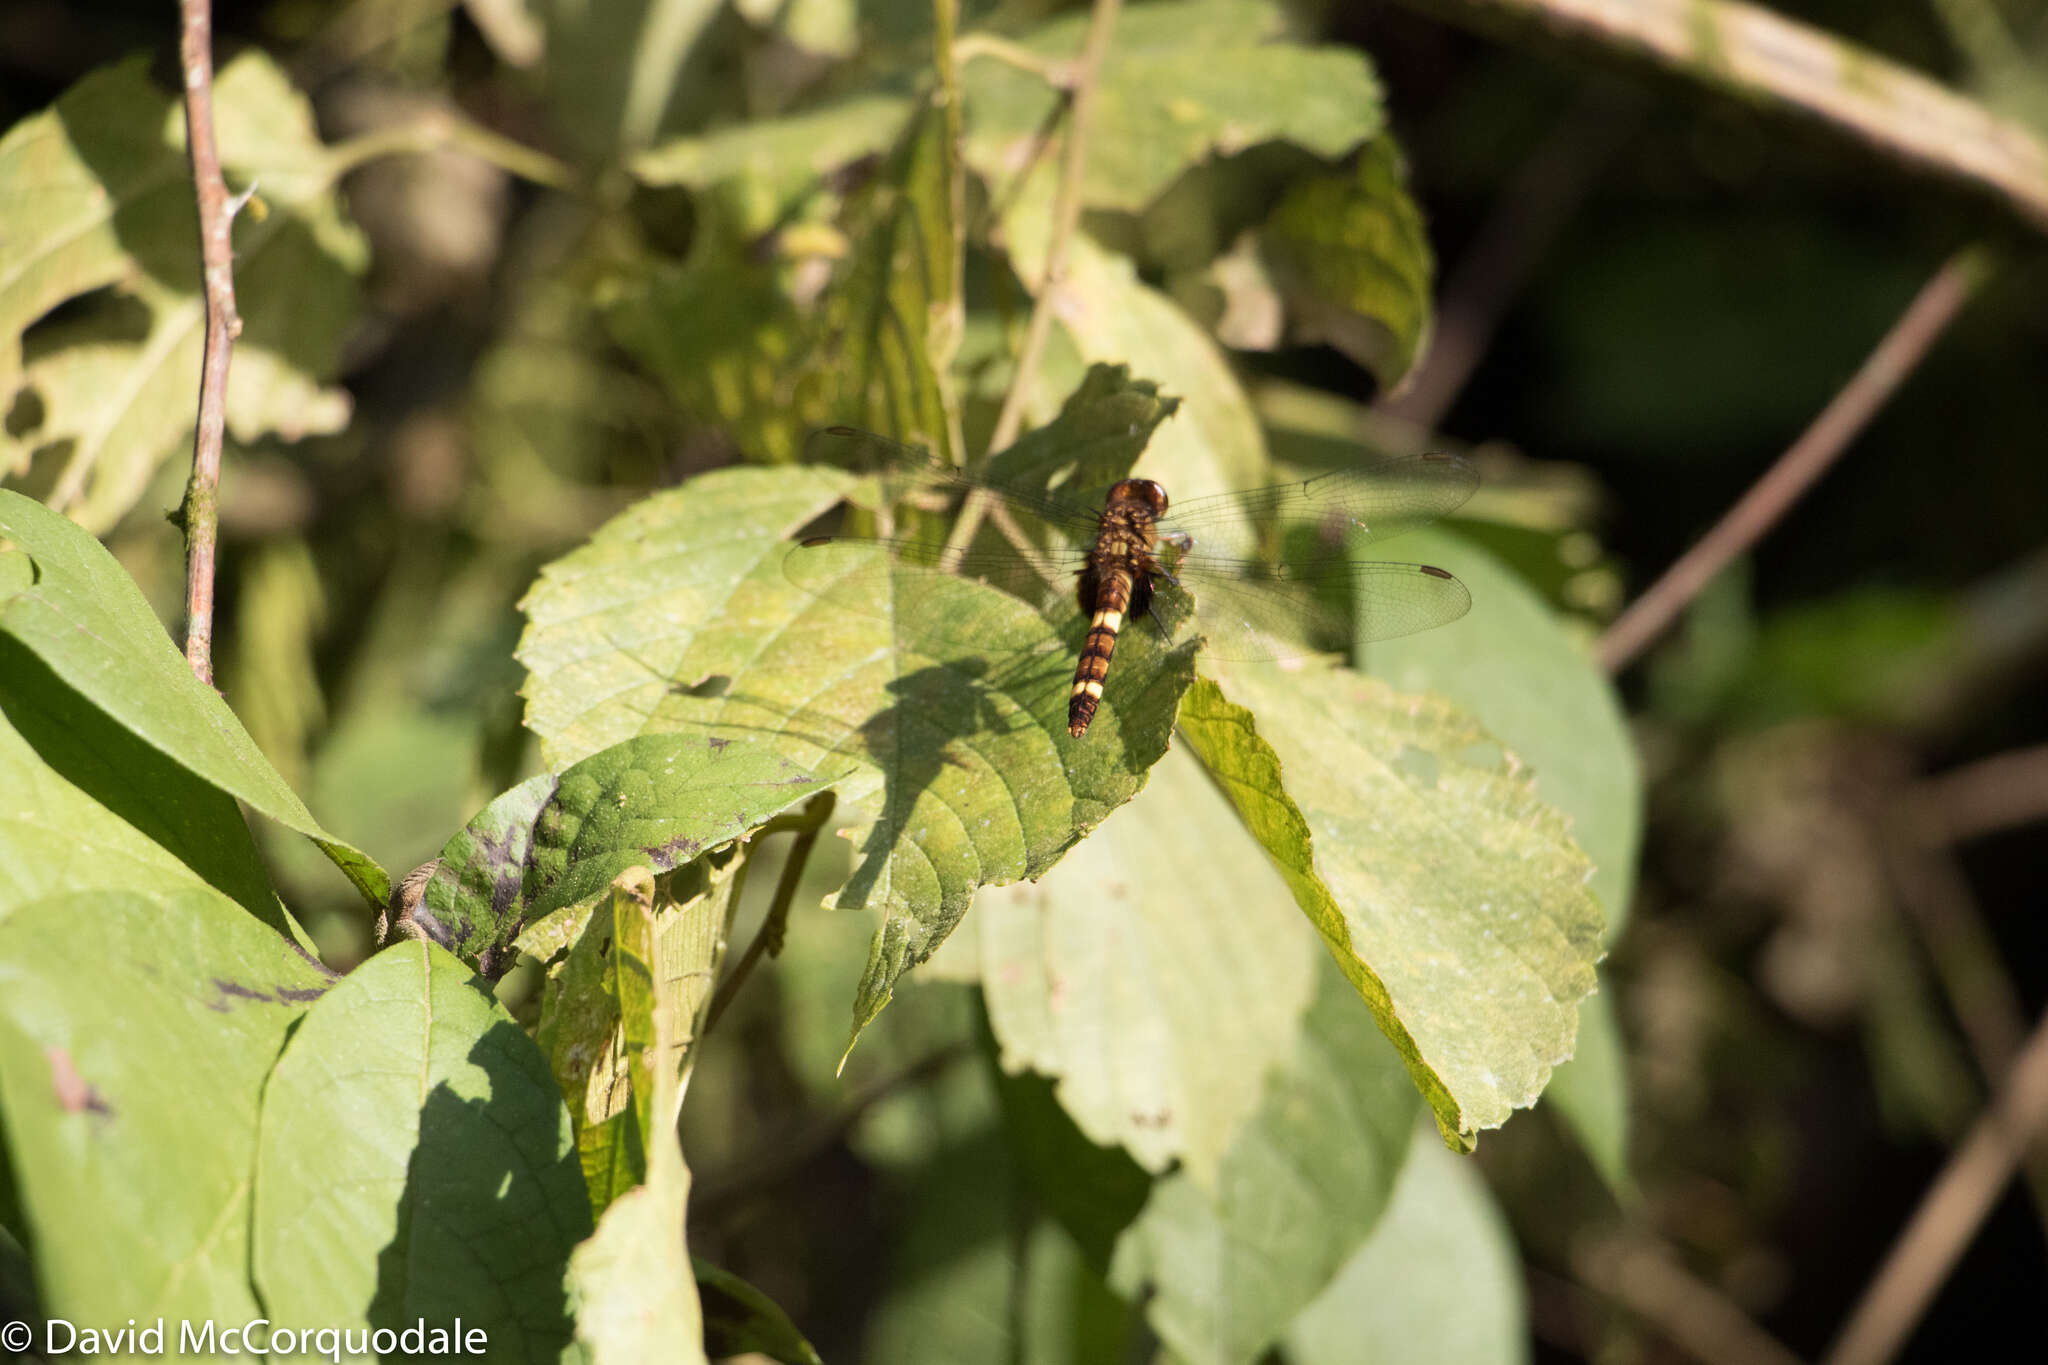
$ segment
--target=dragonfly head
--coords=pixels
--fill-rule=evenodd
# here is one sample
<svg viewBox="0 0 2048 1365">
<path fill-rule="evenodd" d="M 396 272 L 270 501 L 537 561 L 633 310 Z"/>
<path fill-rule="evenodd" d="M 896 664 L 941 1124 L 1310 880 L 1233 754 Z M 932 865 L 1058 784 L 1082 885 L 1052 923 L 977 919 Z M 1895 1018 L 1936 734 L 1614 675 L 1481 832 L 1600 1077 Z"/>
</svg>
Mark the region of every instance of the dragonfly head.
<svg viewBox="0 0 2048 1365">
<path fill-rule="evenodd" d="M 1107 499 L 1110 504 L 1134 502 L 1145 508 L 1154 518 L 1164 514 L 1169 504 L 1168 495 L 1161 485 L 1152 480 L 1132 478 L 1119 481 L 1111 489 Z"/>
</svg>

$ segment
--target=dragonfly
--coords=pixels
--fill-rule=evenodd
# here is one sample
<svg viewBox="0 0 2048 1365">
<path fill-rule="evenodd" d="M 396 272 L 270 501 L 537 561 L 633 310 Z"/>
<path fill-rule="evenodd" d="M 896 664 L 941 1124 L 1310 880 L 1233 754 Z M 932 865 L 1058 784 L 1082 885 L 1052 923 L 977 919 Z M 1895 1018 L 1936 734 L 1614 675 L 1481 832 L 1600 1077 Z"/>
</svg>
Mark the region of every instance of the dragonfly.
<svg viewBox="0 0 2048 1365">
<path fill-rule="evenodd" d="M 963 546 L 948 546 L 940 536 L 814 535 L 791 547 L 784 573 L 799 589 L 869 613 L 879 599 L 901 603 L 896 568 L 908 564 L 990 583 L 1032 605 L 1059 626 L 1087 621 L 1068 699 L 1069 735 L 1083 737 L 1096 716 L 1120 632 L 1133 620 L 1149 620 L 1169 642 L 1199 632 L 1205 653 L 1226 660 L 1286 659 L 1419 632 L 1456 620 L 1470 609 L 1470 592 L 1452 573 L 1434 565 L 1356 560 L 1352 551 L 1440 518 L 1463 504 L 1479 484 L 1475 467 L 1459 456 L 1437 453 L 1384 458 L 1309 478 L 1173 504 L 1163 484 L 1148 478 L 1119 478 L 1100 491 L 1043 486 L 1030 477 L 967 473 L 911 446 L 852 427 L 831 427 L 812 436 L 811 455 L 877 475 L 886 500 L 932 511 L 979 502 L 986 522 Z M 893 594 L 877 591 L 888 578 Z"/>
</svg>

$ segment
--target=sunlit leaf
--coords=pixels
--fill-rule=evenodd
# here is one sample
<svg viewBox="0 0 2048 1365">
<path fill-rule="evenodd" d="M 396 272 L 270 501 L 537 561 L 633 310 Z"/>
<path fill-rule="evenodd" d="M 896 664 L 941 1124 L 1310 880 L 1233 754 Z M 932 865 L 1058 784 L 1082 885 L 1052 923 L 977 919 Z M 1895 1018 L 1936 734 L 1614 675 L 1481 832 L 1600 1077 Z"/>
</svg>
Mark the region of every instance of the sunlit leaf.
<svg viewBox="0 0 2048 1365">
<path fill-rule="evenodd" d="M 98 541 L 65 518 L 22 496 L 0 489 L 0 533 L 35 559 L 36 583 L 0 601 L 0 630 L 31 652 L 60 679 L 116 723 L 203 781 L 278 822 L 313 839 L 373 905 L 381 905 L 389 889 L 386 875 L 367 856 L 324 831 L 259 750 L 217 692 L 197 680 L 129 576 Z"/>
<path fill-rule="evenodd" d="M 0 924 L 0 1089 L 13 1182 L 33 1235 L 37 1278 L 47 1310 L 79 1322 L 123 1323 L 132 1317 L 240 1322 L 261 1311 L 249 1283 L 250 1226 L 249 1177 L 256 1155 L 259 1097 L 288 1030 L 328 983 L 280 937 L 212 890 L 184 886 L 149 894 L 113 889 L 57 895 L 16 906 Z"/>
<path fill-rule="evenodd" d="M 12 375 L 0 399 L 35 420 L 12 423 L 0 439 L 0 468 L 21 466 L 31 451 L 58 467 L 46 477 L 49 502 L 101 530 L 129 509 L 161 459 L 187 441 L 194 419 L 203 336 L 195 210 L 184 150 L 182 106 L 150 83 L 139 58 L 87 76 L 47 112 L 17 124 L 0 143 L 0 236 L 21 247 L 0 270 L 0 337 L 16 338 L 52 308 L 104 286 L 117 285 L 117 297 L 92 303 L 30 336 L 19 381 L 33 398 L 18 400 Z M 238 440 L 336 431 L 349 420 L 348 396 L 324 385 L 339 369 L 341 340 L 354 315 L 368 250 L 342 215 L 334 181 L 341 167 L 319 140 L 309 107 L 270 59 L 253 49 L 222 68 L 215 86 L 217 129 L 225 169 L 234 187 L 259 186 L 264 209 L 238 215 L 234 240 L 237 310 L 244 323 L 230 370 L 227 419 Z"/>
<path fill-rule="evenodd" d="M 1145 1296 L 1147 1318 L 1164 1343 L 1191 1365 L 1252 1360 L 1323 1287 L 1366 1237 L 1384 1210 L 1408 1149 L 1418 1105 L 1395 1057 L 1341 975 L 1325 961 L 1318 974 L 1317 992 L 1288 1063 L 1269 1072 L 1262 1106 L 1225 1156 L 1215 1189 L 1206 1192 L 1183 1171 L 1156 1181 L 1143 1213 L 1117 1242 L 1110 1283 L 1127 1298 Z"/>
<path fill-rule="evenodd" d="M 1265 261 L 1287 294 L 1295 332 L 1307 341 L 1327 341 L 1375 373 L 1383 390 L 1397 390 L 1423 348 L 1431 320 L 1434 261 L 1419 208 L 1407 190 L 1405 165 L 1391 136 L 1382 135 L 1365 144 L 1350 169 L 1298 181 L 1276 207 L 1259 235 Z"/>
<path fill-rule="evenodd" d="M 510 967 L 509 947 L 522 928 L 556 910 L 593 900 L 617 874 L 639 864 L 663 873 L 747 832 L 822 788 L 818 778 L 771 751 L 719 744 L 702 736 L 654 733 L 624 739 L 555 775 L 535 777 L 499 797 L 450 840 L 412 918 L 412 928 L 494 978 Z M 549 947 L 562 947 L 573 931 Z"/>
<path fill-rule="evenodd" d="M 1619 932 L 1632 898 L 1644 798 L 1634 745 L 1612 687 L 1582 644 L 1568 636 L 1556 614 L 1514 574 L 1485 551 L 1446 531 L 1427 529 L 1399 541 L 1400 551 L 1426 561 L 1454 566 L 1473 592 L 1474 611 L 1457 627 L 1369 645 L 1362 661 L 1377 676 L 1403 691 L 1434 691 L 1457 701 L 1529 766 L 1536 794 L 1570 818 L 1572 838 L 1595 863 L 1590 886 L 1605 914 L 1607 940 Z M 1608 1000 L 1581 1010 L 1577 1055 L 1584 1059 L 1561 1068 L 1547 1096 L 1568 1118 L 1604 1176 L 1617 1191 L 1627 1190 L 1627 1080 Z"/>
<path fill-rule="evenodd" d="M 887 913 L 858 992 L 856 1029 L 882 1009 L 898 976 L 922 960 L 952 931 L 976 888 L 1039 875 L 1137 788 L 1166 745 L 1176 697 L 1190 675 L 1188 648 L 1169 651 L 1139 632 L 1120 650 L 1100 721 L 1079 741 L 1067 734 L 1066 703 L 1076 646 L 1029 606 L 986 586 L 912 567 L 862 577 L 860 610 L 794 586 L 782 567 L 785 533 L 809 520 L 847 479 L 812 471 L 724 471 L 642 504 L 601 530 L 589 545 L 547 569 L 526 604 L 532 621 L 520 653 L 530 668 L 529 719 L 556 762 L 634 732 L 701 732 L 728 743 L 764 745 L 865 805 L 866 818 L 845 832 L 858 848 L 853 878 L 836 898 L 842 907 L 883 906 Z M 873 561 L 856 549 L 843 562 L 849 572 Z"/>
<path fill-rule="evenodd" d="M 1582 643 L 1568 634 L 1558 615 L 1498 560 L 1468 539 L 1443 529 L 1424 528 L 1395 542 L 1401 557 L 1453 567 L 1472 590 L 1473 610 L 1458 626 L 1366 645 L 1360 664 L 1398 690 L 1436 692 L 1460 704 L 1527 764 L 1536 794 L 1570 818 L 1572 838 L 1595 863 L 1590 887 L 1600 900 L 1610 940 L 1626 920 L 1632 897 L 1643 810 L 1642 780 L 1631 736 L 1614 689 Z"/>
<path fill-rule="evenodd" d="M 1182 403 L 1179 419 L 1164 425 L 1148 448 L 1138 473 L 1161 481 L 1176 500 L 1259 487 L 1270 480 L 1265 445 L 1248 398 L 1217 344 L 1171 299 L 1140 281 L 1131 262 L 1096 246 L 1079 233 L 1069 244 L 1057 316 L 1083 358 L 1094 362 L 1128 364 Z M 1035 287 L 1031 261 L 1013 256 Z M 1030 216 L 1024 206 L 1009 219 L 1015 225 Z"/>
<path fill-rule="evenodd" d="M 682 185 L 701 190 L 729 182 L 741 182 L 750 200 L 757 195 L 770 216 L 756 224 L 751 214 L 744 221 L 747 226 L 769 227 L 795 197 L 813 188 L 817 182 L 867 157 L 884 153 L 897 141 L 916 106 L 904 96 L 874 93 L 774 119 L 753 120 L 708 132 L 666 141 L 637 156 L 630 165 L 636 177 L 651 185 Z"/>
<path fill-rule="evenodd" d="M 860 123 L 845 134 L 847 150 L 908 119 L 882 166 L 857 181 L 830 227 L 828 249 L 802 249 L 790 227 L 760 237 L 764 213 L 782 214 L 794 186 L 785 141 L 837 148 L 842 133 L 821 139 L 812 125 L 669 147 L 643 164 L 652 178 L 717 179 L 722 201 L 707 205 L 690 258 L 682 267 L 651 269 L 615 284 L 606 316 L 615 336 L 657 374 L 694 418 L 725 429 L 745 453 L 757 459 L 789 460 L 813 427 L 847 421 L 952 454 L 959 424 L 949 371 L 961 336 L 962 204 L 964 185 L 959 156 L 959 100 L 948 61 L 941 60 L 933 91 L 894 114 L 883 104 L 859 103 Z M 764 158 L 760 176 L 736 174 L 738 161 Z M 950 31 L 935 36 L 941 57 L 950 53 Z"/>
<path fill-rule="evenodd" d="M 984 894 L 976 906 L 983 989 L 1005 1068 L 1057 1078 L 1060 1102 L 1095 1143 L 1120 1145 L 1155 1173 L 1178 1159 L 1198 1186 L 1213 1191 L 1219 1166 L 1240 1125 L 1257 1109 L 1267 1068 L 1289 1056 L 1315 981 L 1312 948 L 1284 882 L 1192 756 L 1180 751 L 1163 759 L 1146 794 L 1114 815 L 1043 880 Z"/>
<path fill-rule="evenodd" d="M 571 1256 L 567 1279 L 574 1306 L 577 1338 L 595 1365 L 627 1365 L 656 1359 L 688 1363 L 704 1361 L 703 1324 L 692 1265 L 683 1241 L 690 1179 L 675 1132 L 679 1078 L 672 1059 L 688 1030 L 691 1005 L 681 990 L 686 975 L 710 972 L 715 939 L 673 956 L 663 951 L 652 880 L 643 871 L 621 877 L 607 900 L 617 948 L 613 975 L 633 1096 L 633 1119 L 646 1159 L 645 1182 L 613 1199 L 592 1235 Z"/>
<path fill-rule="evenodd" d="M 1538 1097 L 1554 1066 L 1570 1054 L 1577 1031 L 1577 1001 L 1593 988 L 1601 922 L 1597 903 L 1585 886 L 1591 865 L 1570 838 L 1565 819 L 1535 796 L 1527 770 L 1471 718 L 1440 699 L 1396 693 L 1375 680 L 1333 667 L 1309 666 L 1289 671 L 1235 667 L 1221 673 L 1230 696 L 1206 680 L 1191 690 L 1181 716 L 1182 730 L 1287 878 L 1299 903 L 1402 1057 L 1448 1142 L 1463 1147 Z"/>
<path fill-rule="evenodd" d="M 1276 139 L 1293 142 L 1326 159 L 1339 157 L 1384 126 L 1380 88 L 1364 56 L 1353 49 L 1305 47 L 1287 40 L 1287 16 L 1281 7 L 1250 0 L 1190 0 L 1128 6 L 1118 15 L 1099 80 L 1081 195 L 1089 207 L 1138 211 L 1190 167 L 1208 158 Z M 1019 158 L 1061 98 L 1042 78 L 998 60 L 976 62 L 967 81 L 968 156 L 978 173 L 998 187 L 1007 185 L 1017 172 Z M 1067 61 L 1079 55 L 1090 18 L 1081 12 L 1062 16 L 1023 38 L 1024 47 L 1046 58 Z"/>
<path fill-rule="evenodd" d="M 115 888 L 150 893 L 210 886 L 283 935 L 297 934 L 277 898 L 235 798 L 208 784 L 96 708 L 11 637 L 0 636 L 0 788 L 12 798 L 0 804 L 0 919 L 22 904 L 73 891 Z"/>
<path fill-rule="evenodd" d="M 254 1169 L 252 1279 L 278 1322 L 405 1327 L 418 1318 L 445 1325 L 457 1317 L 485 1331 L 493 1359 L 553 1362 L 569 1337 L 562 1281 L 571 1248 L 590 1231 L 589 1212 L 560 1097 L 536 1046 L 463 966 L 437 948 L 408 942 L 376 956 L 324 994 L 291 1037 L 267 1085 Z"/>
<path fill-rule="evenodd" d="M 1524 1271 L 1512 1235 L 1479 1170 L 1431 1144 L 1417 1144 L 1404 1166 L 1387 1208 L 1366 1243 L 1346 1262 L 1325 1291 L 1297 1316 L 1284 1337 L 1287 1359 L 1295 1365 L 1350 1365 L 1363 1359 L 1393 1365 L 1511 1365 L 1530 1356 L 1523 1287 Z"/>
</svg>

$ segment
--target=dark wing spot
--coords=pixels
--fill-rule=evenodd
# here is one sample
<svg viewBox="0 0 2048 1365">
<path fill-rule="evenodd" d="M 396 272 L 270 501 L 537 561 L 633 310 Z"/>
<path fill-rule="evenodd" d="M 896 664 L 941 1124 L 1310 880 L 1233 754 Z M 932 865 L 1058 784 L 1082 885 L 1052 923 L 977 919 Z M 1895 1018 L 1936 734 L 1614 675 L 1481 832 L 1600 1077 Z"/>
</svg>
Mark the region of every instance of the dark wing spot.
<svg viewBox="0 0 2048 1365">
<path fill-rule="evenodd" d="M 1428 565 L 1419 565 L 1418 568 L 1425 574 L 1442 579 L 1453 579 L 1454 575 L 1443 569 Z"/>
</svg>

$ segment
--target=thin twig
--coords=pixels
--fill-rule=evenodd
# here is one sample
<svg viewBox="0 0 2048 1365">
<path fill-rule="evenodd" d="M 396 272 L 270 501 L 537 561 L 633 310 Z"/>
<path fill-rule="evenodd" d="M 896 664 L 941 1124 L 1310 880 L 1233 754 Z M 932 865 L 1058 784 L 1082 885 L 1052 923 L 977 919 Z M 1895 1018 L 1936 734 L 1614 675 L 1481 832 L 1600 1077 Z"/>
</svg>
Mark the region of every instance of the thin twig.
<svg viewBox="0 0 2048 1365">
<path fill-rule="evenodd" d="M 1988 757 L 1922 781 L 1907 797 L 1923 830 L 1946 843 L 1957 843 L 2048 819 L 2048 744 Z"/>
<path fill-rule="evenodd" d="M 1053 317 L 1055 300 L 1063 281 L 1068 244 L 1080 216 L 1082 179 L 1086 161 L 1086 148 L 1100 69 L 1122 0 L 1094 0 L 1090 23 L 1081 54 L 1074 64 L 1069 90 L 1071 104 L 1053 210 L 1052 230 L 1037 294 L 1017 360 L 1015 374 L 989 441 L 989 451 L 1000 451 L 1013 444 L 1022 426 L 1024 413 Z M 945 546 L 944 558 L 950 562 L 971 542 L 989 508 L 987 494 L 978 488 L 965 502 Z"/>
<path fill-rule="evenodd" d="M 1780 102 L 1853 135 L 1879 151 L 1958 181 L 1985 187 L 2000 195 L 2037 228 L 2048 228 L 2048 144 L 2021 122 L 2001 117 L 1967 96 L 1841 37 L 1737 0 L 1405 0 L 1409 6 L 1440 17 L 1491 27 L 1502 15 L 1652 59 L 1703 83 L 1751 100 Z"/>
<path fill-rule="evenodd" d="M 1801 1365 L 1797 1356 L 1759 1325 L 1721 1291 L 1687 1271 L 1668 1247 L 1647 1235 L 1619 1234 L 1587 1241 L 1572 1251 L 1573 1271 L 1585 1284 L 1630 1309 L 1688 1354 L 1714 1365 Z"/>
<path fill-rule="evenodd" d="M 1599 640 L 1599 662 L 1610 673 L 1619 672 L 1672 623 L 1688 603 L 1732 560 L 1753 547 L 1837 458 L 1915 368 L 1988 273 L 1985 257 L 1979 249 L 1968 248 L 1950 257 L 1929 280 L 1855 374 L 1796 441 L 1719 522 L 1622 613 Z"/>
<path fill-rule="evenodd" d="M 1431 431 L 1437 427 L 1487 350 L 1504 312 L 1585 196 L 1596 176 L 1635 125 L 1641 98 L 1605 83 L 1589 86 L 1525 160 L 1490 208 L 1486 221 L 1446 282 L 1429 347 L 1405 390 L 1375 405 L 1377 410 Z"/>
<path fill-rule="evenodd" d="M 1033 75 L 1058 88 L 1065 88 L 1071 79 L 1072 69 L 1070 62 L 1046 56 L 1011 40 L 986 32 L 975 32 L 958 37 L 953 44 L 954 59 L 962 66 L 978 57 L 987 57 L 1004 63 Z"/>
<path fill-rule="evenodd" d="M 699 1036 L 712 1029 L 763 954 L 778 955 L 783 943 L 788 915 L 811 853 L 836 804 L 835 794 L 829 790 L 818 793 L 805 807 L 804 818 L 789 849 L 770 905 L 750 945 L 719 987 L 708 1008 Z"/>
<path fill-rule="evenodd" d="M 1881 1365 L 1896 1353 L 1994 1205 L 2028 1147 L 2048 1119 L 2048 1016 L 2043 1016 L 1991 1106 L 1954 1153 L 1893 1246 L 1878 1274 L 1870 1281 L 1844 1329 L 1824 1360 L 1824 1365 Z"/>
<path fill-rule="evenodd" d="M 181 0 L 181 64 L 184 82 L 187 143 L 197 201 L 206 323 L 192 472 L 178 517 L 187 542 L 187 599 L 186 658 L 196 677 L 210 686 L 213 680 L 211 649 L 218 535 L 218 490 L 225 425 L 225 405 L 232 342 L 242 329 L 234 298 L 231 231 L 237 204 L 231 199 L 221 169 L 213 122 L 210 0 Z"/>
<path fill-rule="evenodd" d="M 2021 998 L 2002 961 L 1983 912 L 1941 834 L 1937 816 L 1905 795 L 1906 758 L 1903 754 L 1874 751 L 1867 771 L 1850 774 L 1852 790 L 1846 797 L 1863 811 L 1877 863 L 1883 868 L 1906 918 L 1919 936 L 1947 1003 L 1988 1087 L 2009 1073 L 2024 1043 L 2027 1029 Z M 2048 1228 L 2048 1143 L 2036 1142 L 2029 1151 L 2024 1170 L 2039 1221 Z"/>
</svg>

